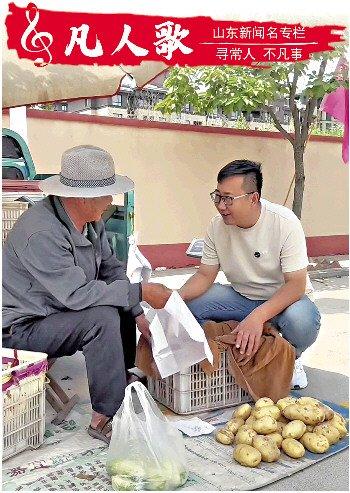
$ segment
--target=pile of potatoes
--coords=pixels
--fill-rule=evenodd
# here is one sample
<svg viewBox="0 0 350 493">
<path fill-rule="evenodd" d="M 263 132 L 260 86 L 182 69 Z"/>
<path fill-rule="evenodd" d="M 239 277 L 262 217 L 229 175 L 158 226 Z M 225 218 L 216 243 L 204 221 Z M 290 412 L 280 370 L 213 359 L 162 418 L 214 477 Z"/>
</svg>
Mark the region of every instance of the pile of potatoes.
<svg viewBox="0 0 350 493">
<path fill-rule="evenodd" d="M 245 467 L 257 467 L 261 461 L 268 462 L 275 462 L 280 458 L 281 450 L 291 458 L 298 459 L 304 456 L 306 449 L 314 453 L 324 453 L 334 444 L 347 435 L 346 419 L 316 399 L 309 397 L 296 398 L 289 396 L 274 402 L 270 398 L 264 397 L 257 400 L 253 408 L 250 404 L 244 404 L 235 410 L 230 421 L 226 424 L 225 428 L 219 429 L 214 436 L 218 442 L 228 445 L 234 445 L 233 459 Z"/>
</svg>

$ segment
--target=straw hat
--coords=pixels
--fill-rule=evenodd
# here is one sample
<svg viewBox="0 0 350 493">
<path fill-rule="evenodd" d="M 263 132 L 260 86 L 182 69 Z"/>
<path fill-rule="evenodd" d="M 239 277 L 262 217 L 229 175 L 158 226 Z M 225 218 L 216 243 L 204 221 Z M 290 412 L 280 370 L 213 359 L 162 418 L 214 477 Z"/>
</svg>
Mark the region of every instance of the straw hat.
<svg viewBox="0 0 350 493">
<path fill-rule="evenodd" d="M 128 192 L 134 188 L 134 183 L 128 177 L 116 174 L 115 169 L 114 161 L 111 154 L 101 148 L 89 145 L 72 147 L 63 153 L 61 161 L 61 171 L 59 175 L 55 175 L 39 182 L 39 188 L 47 195 L 54 195 L 64 197 L 82 197 L 86 198 L 113 195 Z"/>
</svg>

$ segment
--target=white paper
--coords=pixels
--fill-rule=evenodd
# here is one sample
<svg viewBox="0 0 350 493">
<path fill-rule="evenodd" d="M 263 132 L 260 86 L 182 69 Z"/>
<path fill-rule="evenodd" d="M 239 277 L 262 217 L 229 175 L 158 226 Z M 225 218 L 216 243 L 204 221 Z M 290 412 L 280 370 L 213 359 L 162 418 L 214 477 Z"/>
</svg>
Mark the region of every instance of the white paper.
<svg viewBox="0 0 350 493">
<path fill-rule="evenodd" d="M 136 241 L 134 235 L 130 235 L 128 239 L 129 243 L 128 259 L 127 264 L 127 269 L 126 273 L 131 283 L 148 282 L 151 276 L 152 270 L 151 264 L 147 259 L 140 251 L 136 244 Z"/>
<path fill-rule="evenodd" d="M 206 359 L 213 363 L 213 356 L 202 328 L 196 320 L 178 293 L 174 291 L 163 309 L 156 310 L 152 308 L 147 312 L 146 317 L 150 324 L 150 330 L 152 337 L 152 349 L 153 357 L 162 378 L 166 377 L 187 369 L 191 366 Z"/>
<path fill-rule="evenodd" d="M 192 437 L 194 436 L 198 436 L 212 433 L 215 427 L 208 423 L 196 417 L 193 418 L 184 420 L 170 420 L 171 424 L 188 436 Z"/>
<path fill-rule="evenodd" d="M 26 106 L 22 106 L 20 107 L 10 108 L 9 112 L 10 122 L 10 129 L 18 133 L 25 141 L 28 145 L 27 127 Z"/>
</svg>

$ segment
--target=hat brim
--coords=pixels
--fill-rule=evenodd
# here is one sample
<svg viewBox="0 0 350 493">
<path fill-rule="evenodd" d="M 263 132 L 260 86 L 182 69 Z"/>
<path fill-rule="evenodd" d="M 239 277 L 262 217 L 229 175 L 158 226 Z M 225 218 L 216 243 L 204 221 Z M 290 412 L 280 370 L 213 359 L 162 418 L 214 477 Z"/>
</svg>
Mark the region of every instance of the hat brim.
<svg viewBox="0 0 350 493">
<path fill-rule="evenodd" d="M 73 187 L 62 184 L 59 175 L 55 175 L 38 182 L 39 189 L 43 191 L 45 195 L 54 195 L 62 197 L 73 197 L 90 198 L 97 197 L 120 194 L 123 193 L 128 192 L 134 189 L 134 182 L 126 176 L 119 175 L 115 175 L 115 183 L 107 186 L 86 188 L 82 187 Z"/>
</svg>

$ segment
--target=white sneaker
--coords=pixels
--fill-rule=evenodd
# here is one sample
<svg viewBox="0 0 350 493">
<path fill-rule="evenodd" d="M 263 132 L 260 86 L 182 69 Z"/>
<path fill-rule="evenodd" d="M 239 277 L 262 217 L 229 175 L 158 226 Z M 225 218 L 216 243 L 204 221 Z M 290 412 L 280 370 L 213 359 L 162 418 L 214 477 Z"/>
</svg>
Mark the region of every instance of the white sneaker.
<svg viewBox="0 0 350 493">
<path fill-rule="evenodd" d="M 300 358 L 296 359 L 294 369 L 291 385 L 292 390 L 293 389 L 302 389 L 306 388 L 308 384 L 307 377 L 302 364 Z"/>
</svg>

